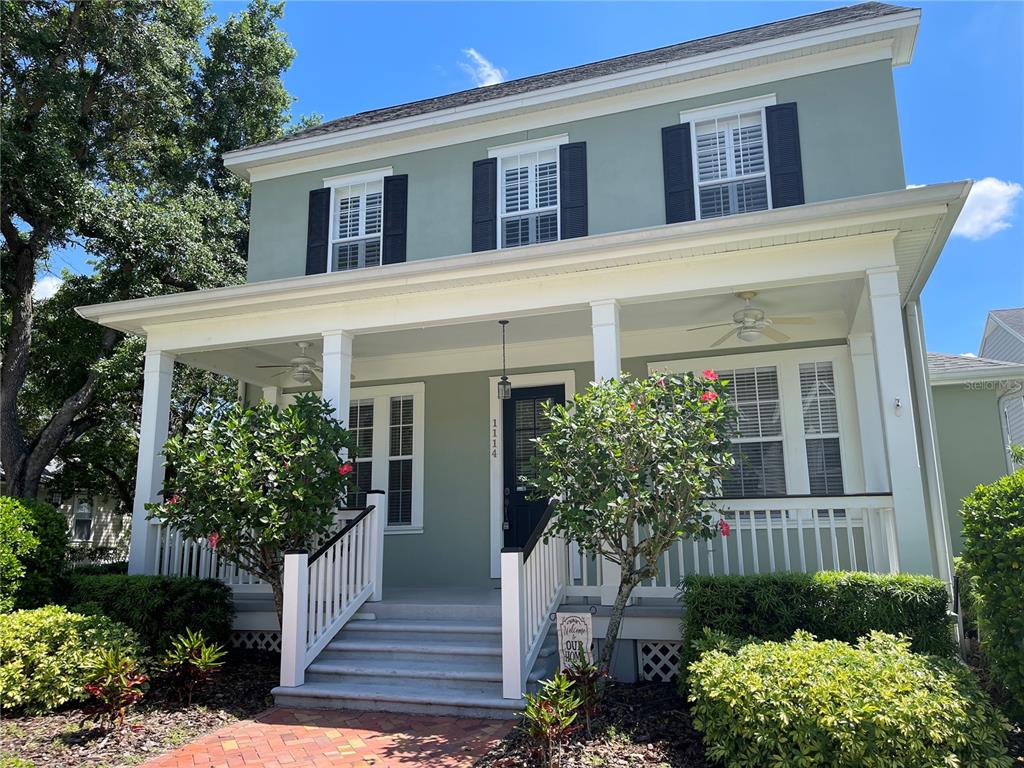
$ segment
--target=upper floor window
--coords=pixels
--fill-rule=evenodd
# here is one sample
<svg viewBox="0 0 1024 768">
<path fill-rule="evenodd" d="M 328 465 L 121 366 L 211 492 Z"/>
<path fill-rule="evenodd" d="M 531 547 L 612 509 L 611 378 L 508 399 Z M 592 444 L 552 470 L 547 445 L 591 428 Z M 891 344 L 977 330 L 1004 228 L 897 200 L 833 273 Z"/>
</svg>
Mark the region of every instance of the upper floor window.
<svg viewBox="0 0 1024 768">
<path fill-rule="evenodd" d="M 559 146 L 567 141 L 567 137 L 556 138 L 492 149 L 490 155 L 498 159 L 497 177 L 498 181 L 499 242 L 502 249 L 537 243 L 557 241 L 559 237 Z"/>
<path fill-rule="evenodd" d="M 326 179 L 324 184 L 332 189 L 331 202 L 329 255 L 329 271 L 340 271 L 380 265 L 382 256 L 382 228 L 384 209 L 384 177 L 391 174 L 389 169 L 360 174 Z"/>
</svg>

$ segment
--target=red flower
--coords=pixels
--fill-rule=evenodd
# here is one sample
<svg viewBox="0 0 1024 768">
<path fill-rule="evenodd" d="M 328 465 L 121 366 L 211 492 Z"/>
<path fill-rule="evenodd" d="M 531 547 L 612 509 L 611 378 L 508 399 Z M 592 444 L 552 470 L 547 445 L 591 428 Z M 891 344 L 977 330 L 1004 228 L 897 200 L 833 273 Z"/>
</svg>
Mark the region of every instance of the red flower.
<svg viewBox="0 0 1024 768">
<path fill-rule="evenodd" d="M 216 549 L 218 543 L 220 538 L 220 533 L 215 531 L 209 535 L 208 540 L 209 545 L 212 549 Z"/>
<path fill-rule="evenodd" d="M 714 381 L 718 380 L 719 377 L 715 371 L 711 369 L 702 371 L 702 377 L 707 380 Z"/>
<path fill-rule="evenodd" d="M 665 377 L 659 377 L 656 382 L 657 385 L 663 388 L 666 388 L 666 382 Z"/>
<path fill-rule="evenodd" d="M 723 519 L 719 521 L 719 528 L 722 536 L 727 538 L 730 534 L 730 525 Z"/>
<path fill-rule="evenodd" d="M 716 400 L 718 396 L 716 392 L 712 390 L 707 390 L 701 394 L 700 399 L 703 402 L 707 403 Z"/>
<path fill-rule="evenodd" d="M 629 408 L 631 411 L 635 410 L 635 403 L 631 402 L 629 404 Z"/>
<path fill-rule="evenodd" d="M 344 477 L 354 471 L 354 468 L 351 462 L 346 462 L 348 463 L 343 464 L 338 467 L 338 471 L 339 475 Z"/>
<path fill-rule="evenodd" d="M 173 495 L 167 502 L 168 505 L 174 505 L 178 503 L 179 502 L 179 498 L 177 495 Z"/>
</svg>

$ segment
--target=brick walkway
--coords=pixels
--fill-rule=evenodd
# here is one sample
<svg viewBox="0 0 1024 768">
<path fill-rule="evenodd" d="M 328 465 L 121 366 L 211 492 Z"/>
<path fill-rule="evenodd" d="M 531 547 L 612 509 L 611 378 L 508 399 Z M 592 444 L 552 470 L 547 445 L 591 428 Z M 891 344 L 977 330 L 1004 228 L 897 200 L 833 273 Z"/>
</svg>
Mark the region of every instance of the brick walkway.
<svg viewBox="0 0 1024 768">
<path fill-rule="evenodd" d="M 510 730 L 512 722 L 435 716 L 346 711 L 272 708 L 250 720 L 240 721 L 143 764 L 148 768 L 239 768 L 253 766 L 272 768 L 368 768 L 442 768 L 469 766 Z"/>
</svg>

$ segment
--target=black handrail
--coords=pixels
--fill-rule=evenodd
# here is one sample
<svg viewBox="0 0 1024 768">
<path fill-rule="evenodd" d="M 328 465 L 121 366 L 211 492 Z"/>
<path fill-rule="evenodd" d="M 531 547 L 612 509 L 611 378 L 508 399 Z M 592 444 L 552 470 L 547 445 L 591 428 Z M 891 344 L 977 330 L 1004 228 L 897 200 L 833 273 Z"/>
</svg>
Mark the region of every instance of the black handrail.
<svg viewBox="0 0 1024 768">
<path fill-rule="evenodd" d="M 553 515 L 555 506 L 556 500 L 552 499 L 549 503 L 544 513 L 537 523 L 526 542 L 522 547 L 508 547 L 501 549 L 502 553 L 511 552 L 509 553 L 523 552 L 523 561 L 526 562 L 543 535 Z"/>
<path fill-rule="evenodd" d="M 371 512 L 375 509 L 375 505 L 369 505 L 358 515 L 340 530 L 334 534 L 323 544 L 318 548 L 312 556 L 307 560 L 310 565 L 317 559 L 322 556 L 339 540 Z M 349 511 L 356 508 L 350 508 L 346 510 L 339 511 Z"/>
</svg>

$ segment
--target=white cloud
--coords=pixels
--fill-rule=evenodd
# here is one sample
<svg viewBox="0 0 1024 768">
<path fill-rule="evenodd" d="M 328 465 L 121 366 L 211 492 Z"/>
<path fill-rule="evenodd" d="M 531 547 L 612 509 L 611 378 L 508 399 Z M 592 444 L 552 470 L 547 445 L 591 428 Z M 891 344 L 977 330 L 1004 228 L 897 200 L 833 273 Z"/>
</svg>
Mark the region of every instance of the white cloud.
<svg viewBox="0 0 1024 768">
<path fill-rule="evenodd" d="M 978 356 L 974 353 L 970 352 L 961 353 L 962 358 L 963 357 L 971 358 L 975 358 Z"/>
<path fill-rule="evenodd" d="M 1024 189 L 1020 184 L 991 177 L 987 177 L 975 183 L 953 230 L 953 234 L 973 240 L 985 239 L 1011 226 L 1010 220 L 1013 216 L 1016 200 Z"/>
<path fill-rule="evenodd" d="M 506 72 L 495 65 L 473 48 L 466 48 L 462 52 L 468 61 L 459 62 L 459 66 L 470 76 L 477 87 L 497 84 L 504 81 Z"/>
<path fill-rule="evenodd" d="M 905 189 L 912 189 L 921 188 L 925 186 L 927 186 L 923 184 L 907 184 Z"/>
<path fill-rule="evenodd" d="M 37 279 L 33 287 L 32 296 L 34 300 L 39 301 L 51 298 L 57 291 L 63 283 L 62 279 L 53 275 L 46 275 Z"/>
</svg>

